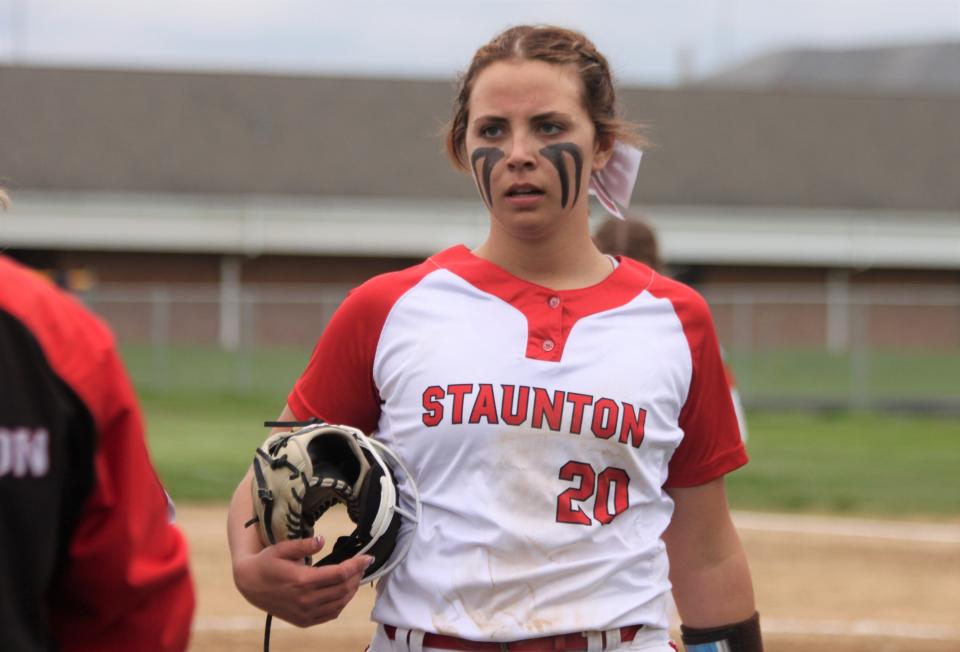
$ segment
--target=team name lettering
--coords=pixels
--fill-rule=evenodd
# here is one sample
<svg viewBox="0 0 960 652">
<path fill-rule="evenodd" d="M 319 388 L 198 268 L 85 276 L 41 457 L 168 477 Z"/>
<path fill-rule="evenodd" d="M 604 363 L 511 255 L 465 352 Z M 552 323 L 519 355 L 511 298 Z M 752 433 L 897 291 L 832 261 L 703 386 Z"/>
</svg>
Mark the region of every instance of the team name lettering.
<svg viewBox="0 0 960 652">
<path fill-rule="evenodd" d="M 503 424 L 517 426 L 529 422 L 532 428 L 560 431 L 565 415 L 569 418 L 569 433 L 579 435 L 586 429 L 597 438 L 608 439 L 616 436 L 619 443 L 639 447 L 643 441 L 646 410 L 627 403 L 581 393 L 505 384 L 496 386 L 486 383 L 457 383 L 443 387 L 434 385 L 426 388 L 422 396 L 422 423 L 428 427 L 435 427 L 446 419 L 452 424 Z"/>
<path fill-rule="evenodd" d="M 19 477 L 42 477 L 46 475 L 49 469 L 49 436 L 46 429 L 18 428 L 14 429 L 0 428 L 0 477 L 8 476 Z"/>
</svg>

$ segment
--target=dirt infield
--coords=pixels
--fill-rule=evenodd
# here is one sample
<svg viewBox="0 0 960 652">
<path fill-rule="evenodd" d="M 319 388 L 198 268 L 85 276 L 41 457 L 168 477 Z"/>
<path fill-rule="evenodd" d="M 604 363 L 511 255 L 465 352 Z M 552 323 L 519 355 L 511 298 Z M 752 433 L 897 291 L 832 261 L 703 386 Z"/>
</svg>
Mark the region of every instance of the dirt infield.
<svg viewBox="0 0 960 652">
<path fill-rule="evenodd" d="M 737 514 L 737 522 L 750 559 L 765 635 L 766 649 L 776 652 L 827 650 L 834 652 L 944 652 L 960 650 L 960 624 L 957 617 L 960 600 L 960 524 L 892 523 L 824 518 Z M 225 506 L 180 506 L 177 519 L 191 543 L 194 575 L 197 583 L 198 604 L 191 650 L 216 651 L 262 649 L 263 615 L 244 601 L 233 587 L 225 538 Z M 372 588 L 364 587 L 338 621 L 304 631 L 275 622 L 271 648 L 277 651 L 315 649 L 330 652 L 362 652 L 374 629 L 368 618 L 374 595 Z"/>
</svg>

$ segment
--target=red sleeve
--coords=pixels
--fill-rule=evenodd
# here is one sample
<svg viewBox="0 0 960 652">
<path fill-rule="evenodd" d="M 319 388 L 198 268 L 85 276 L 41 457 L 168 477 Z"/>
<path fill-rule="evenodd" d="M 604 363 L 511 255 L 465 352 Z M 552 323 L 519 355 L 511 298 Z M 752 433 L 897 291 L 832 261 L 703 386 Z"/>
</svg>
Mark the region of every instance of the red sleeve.
<svg viewBox="0 0 960 652">
<path fill-rule="evenodd" d="M 376 277 L 352 291 L 337 310 L 322 334 L 307 366 L 288 397 L 288 405 L 298 419 L 319 418 L 330 423 L 350 425 L 368 434 L 376 430 L 380 418 L 381 398 L 373 376 L 373 366 L 382 330 L 391 310 L 400 297 L 435 267 L 429 260 L 409 269 Z"/>
<path fill-rule="evenodd" d="M 748 460 L 739 431 L 737 420 L 711 314 L 706 303 L 700 295 L 682 284 L 664 279 L 651 288 L 651 293 L 670 300 L 680 320 L 690 349 L 692 369 L 689 390 L 679 418 L 679 425 L 685 435 L 671 458 L 666 487 L 689 487 L 704 484 L 746 464 Z"/>
<path fill-rule="evenodd" d="M 68 565 L 58 597 L 54 599 L 53 627 L 65 650 L 184 650 L 187 646 L 195 602 L 194 591 L 188 567 L 188 547 L 182 534 L 168 520 L 167 499 L 147 453 L 141 414 L 129 382 L 113 346 L 103 348 L 94 378 L 87 378 L 87 389 L 79 391 L 94 415 L 100 440 L 95 457 L 95 489 L 83 510 L 68 551 Z"/>
<path fill-rule="evenodd" d="M 77 396 L 93 420 L 96 442 L 93 463 L 94 486 L 83 504 L 75 527 L 69 538 L 63 568 L 49 593 L 50 620 L 56 639 L 63 650 L 119 651 L 123 650 L 170 651 L 186 649 L 195 602 L 185 538 L 168 519 L 166 495 L 149 459 L 140 410 L 108 329 L 70 297 L 7 264 L 4 280 L 12 282 L 0 294 L 0 298 L 32 331 L 52 369 Z"/>
</svg>

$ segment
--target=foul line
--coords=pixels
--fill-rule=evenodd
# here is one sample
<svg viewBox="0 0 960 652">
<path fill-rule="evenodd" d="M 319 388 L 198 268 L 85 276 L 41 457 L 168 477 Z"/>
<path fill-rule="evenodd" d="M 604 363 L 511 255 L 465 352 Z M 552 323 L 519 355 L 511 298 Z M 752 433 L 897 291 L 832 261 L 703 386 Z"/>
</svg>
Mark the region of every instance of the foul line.
<svg viewBox="0 0 960 652">
<path fill-rule="evenodd" d="M 734 512 L 733 517 L 738 528 L 773 532 L 825 535 L 933 543 L 960 544 L 960 525 L 940 523 L 901 521 L 888 521 L 804 515 L 791 515 L 751 512 Z"/>
</svg>

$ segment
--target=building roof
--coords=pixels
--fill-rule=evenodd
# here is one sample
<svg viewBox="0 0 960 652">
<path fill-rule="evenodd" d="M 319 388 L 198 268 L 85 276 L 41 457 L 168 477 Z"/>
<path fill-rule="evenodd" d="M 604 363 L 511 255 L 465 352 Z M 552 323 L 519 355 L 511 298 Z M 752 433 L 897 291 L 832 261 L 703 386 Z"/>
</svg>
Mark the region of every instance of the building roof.
<svg viewBox="0 0 960 652">
<path fill-rule="evenodd" d="M 782 90 L 831 91 L 887 94 L 892 95 L 947 95 L 960 96 L 960 41 L 910 44 L 879 47 L 833 50 L 799 49 L 775 52 L 754 58 L 697 82 L 695 86 L 709 88 Z"/>
<path fill-rule="evenodd" d="M 481 245 L 489 230 L 489 216 L 477 198 L 456 200 L 411 198 L 367 199 L 338 197 L 322 198 L 180 195 L 18 192 L 12 210 L 0 218 L 0 243 L 10 248 L 96 251 L 222 253 L 254 257 L 261 255 L 326 255 L 423 257 L 455 244 Z M 871 268 L 960 269 L 960 220 L 955 212 L 676 205 L 646 205 L 643 216 L 655 227 L 666 259 L 672 264 L 827 266 L 861 269 Z M 599 209 L 592 215 L 597 222 L 605 217 Z"/>
<path fill-rule="evenodd" d="M 453 171 L 443 155 L 440 131 L 448 115 L 453 93 L 453 82 L 265 75 L 0 67 L 0 181 L 17 190 L 325 197 L 459 199 L 474 197 L 473 182 Z M 960 184 L 956 183 L 960 134 L 956 126 L 960 97 L 730 90 L 694 88 L 676 90 L 627 88 L 620 95 L 628 117 L 647 123 L 656 146 L 647 151 L 634 196 L 635 205 L 777 206 L 946 211 L 960 210 Z"/>
</svg>

